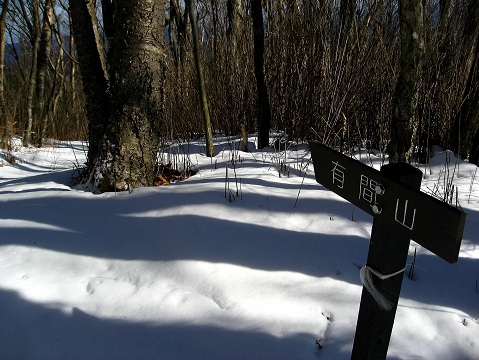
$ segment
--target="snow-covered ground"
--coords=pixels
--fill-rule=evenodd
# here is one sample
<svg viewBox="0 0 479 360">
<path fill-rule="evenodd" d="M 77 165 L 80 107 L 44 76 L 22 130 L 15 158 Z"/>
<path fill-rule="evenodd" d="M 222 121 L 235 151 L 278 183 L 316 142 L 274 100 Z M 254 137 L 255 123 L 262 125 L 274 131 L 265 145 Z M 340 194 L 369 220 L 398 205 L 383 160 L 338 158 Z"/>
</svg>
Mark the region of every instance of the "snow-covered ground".
<svg viewBox="0 0 479 360">
<path fill-rule="evenodd" d="M 40 149 L 19 148 L 13 153 L 17 162 L 10 166 L 1 154 L 0 184 L 0 359 L 332 359 L 350 359 L 362 287 L 358 271 L 367 257 L 372 218 L 316 182 L 305 145 L 286 152 L 263 151 L 239 152 L 228 139 L 215 138 L 217 154 L 213 160 L 203 156 L 201 144 L 188 144 L 188 161 L 201 171 L 187 180 L 168 186 L 136 189 L 131 193 L 107 193 L 96 195 L 70 184 L 74 169 L 85 160 L 85 145 L 79 142 L 61 143 Z M 479 179 L 475 166 L 456 159 L 451 153 L 437 149 L 429 164 L 419 166 L 424 172 L 423 191 L 443 196 L 446 183 L 454 184 L 460 206 L 468 214 L 459 261 L 451 265 L 411 241 L 409 262 L 416 248 L 417 258 L 414 282 L 405 276 L 388 354 L 389 359 L 479 359 Z M 363 153 L 355 157 L 380 168 L 381 157 Z M 280 177 L 280 162 L 287 164 Z"/>
</svg>

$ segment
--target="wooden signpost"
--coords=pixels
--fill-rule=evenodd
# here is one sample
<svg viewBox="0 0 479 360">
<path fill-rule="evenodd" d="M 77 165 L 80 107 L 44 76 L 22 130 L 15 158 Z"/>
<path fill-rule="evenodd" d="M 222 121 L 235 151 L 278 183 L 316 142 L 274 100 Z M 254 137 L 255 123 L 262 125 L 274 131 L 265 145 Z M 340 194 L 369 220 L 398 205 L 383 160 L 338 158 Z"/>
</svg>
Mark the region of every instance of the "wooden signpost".
<svg viewBox="0 0 479 360">
<path fill-rule="evenodd" d="M 367 263 L 361 271 L 362 279 L 364 283 L 351 359 L 385 359 L 389 344 L 400 292 L 411 239 L 450 263 L 457 262 L 466 217 L 465 213 L 420 191 L 422 172 L 412 166 L 402 163 L 385 165 L 379 171 L 317 142 L 310 141 L 310 146 L 316 181 L 363 210 L 374 216 Z"/>
</svg>

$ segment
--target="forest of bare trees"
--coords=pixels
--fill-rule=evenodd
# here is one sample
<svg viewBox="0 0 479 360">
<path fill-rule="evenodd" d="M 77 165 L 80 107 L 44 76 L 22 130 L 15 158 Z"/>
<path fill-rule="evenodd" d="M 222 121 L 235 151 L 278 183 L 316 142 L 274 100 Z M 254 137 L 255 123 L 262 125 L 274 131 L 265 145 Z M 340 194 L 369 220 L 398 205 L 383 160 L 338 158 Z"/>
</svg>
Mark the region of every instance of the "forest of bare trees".
<svg viewBox="0 0 479 360">
<path fill-rule="evenodd" d="M 315 139 L 346 150 L 355 147 L 388 151 L 391 137 L 397 138 L 393 121 L 397 116 L 398 81 L 407 84 L 414 74 L 414 112 L 408 115 L 411 158 L 427 160 L 430 146 L 436 144 L 452 150 L 479 165 L 479 2 L 475 0 L 364 0 L 350 1 L 328 0 L 137 0 L 0 0 L 1 9 L 0 38 L 6 52 L 0 51 L 2 67 L 0 73 L 0 132 L 4 148 L 13 135 L 21 136 L 26 144 L 41 145 L 49 139 L 86 139 L 96 155 L 89 156 L 90 167 L 104 144 L 91 142 L 93 136 L 133 136 L 120 125 L 111 125 L 114 113 L 130 117 L 130 124 L 144 132 L 139 136 L 155 138 L 148 146 L 152 149 L 164 142 L 187 140 L 205 135 L 204 101 L 199 95 L 198 76 L 193 49 L 192 26 L 186 4 L 192 4 L 198 25 L 199 52 L 212 132 L 238 136 L 243 128 L 250 133 L 258 132 L 259 145 L 265 146 L 264 131 L 273 130 L 284 133 L 291 140 Z M 143 82 L 131 83 L 129 92 L 120 86 L 130 70 L 124 65 L 136 58 L 126 56 L 132 47 L 131 41 L 139 43 L 144 39 L 130 37 L 132 31 L 122 34 L 121 17 L 154 6 L 156 10 L 145 13 L 135 20 L 137 25 L 144 21 L 154 27 L 149 40 L 140 46 L 145 55 L 136 65 L 149 69 L 148 86 Z M 418 71 L 413 73 L 401 56 L 401 24 L 400 7 L 406 3 L 419 3 L 422 7 L 422 33 L 417 35 L 424 53 L 416 62 Z M 140 126 L 134 122 L 143 117 L 149 120 Z M 137 101 L 124 108 L 133 96 Z M 131 159 L 136 150 L 126 155 Z"/>
</svg>

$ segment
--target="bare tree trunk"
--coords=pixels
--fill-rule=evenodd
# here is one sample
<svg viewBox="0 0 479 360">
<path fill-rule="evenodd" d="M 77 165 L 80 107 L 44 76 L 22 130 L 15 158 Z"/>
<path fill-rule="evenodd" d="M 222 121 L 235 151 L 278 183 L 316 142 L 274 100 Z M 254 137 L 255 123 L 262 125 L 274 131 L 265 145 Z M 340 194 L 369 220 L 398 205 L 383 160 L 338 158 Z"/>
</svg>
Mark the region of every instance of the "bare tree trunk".
<svg viewBox="0 0 479 360">
<path fill-rule="evenodd" d="M 114 0 L 114 21 L 113 38 L 109 48 L 109 64 L 102 60 L 103 50 L 99 41 L 97 21 L 94 15 L 93 2 L 70 1 L 76 45 L 87 102 L 89 121 L 89 138 L 90 142 L 88 158 L 89 172 L 96 174 L 96 165 L 101 165 L 102 184 L 95 183 L 102 191 L 115 190 L 130 190 L 137 187 L 153 185 L 156 172 L 156 158 L 159 140 L 158 135 L 163 115 L 162 107 L 164 80 L 164 38 L 165 4 L 163 0 Z"/>
<path fill-rule="evenodd" d="M 46 102 L 47 102 L 46 107 L 49 111 L 45 111 L 45 117 L 41 135 L 41 140 L 46 138 L 47 121 L 51 119 L 52 129 L 53 133 L 55 130 L 55 119 L 58 107 L 58 103 L 64 92 L 64 85 L 67 74 L 65 70 L 65 57 L 63 39 L 64 39 L 62 35 L 60 21 L 57 21 L 57 27 L 53 28 L 56 41 L 59 47 L 56 62 L 53 71 L 53 85 L 52 83 L 50 94 Z"/>
<path fill-rule="evenodd" d="M 137 187 L 153 185 L 156 172 L 156 157 L 159 141 L 158 132 L 163 117 L 161 103 L 163 85 L 165 4 L 165 0 L 115 0 L 115 30 L 113 42 L 109 51 L 111 76 L 112 108 L 107 136 L 110 143 L 111 165 L 105 174 L 111 188 L 119 190 L 129 190 Z"/>
<path fill-rule="evenodd" d="M 2 106 L 1 110 L 3 110 L 5 105 L 4 84 L 4 70 L 5 52 L 6 34 L 5 30 L 6 24 L 6 18 L 9 4 L 9 0 L 4 0 L 4 1 L 0 15 L 0 106 Z"/>
<path fill-rule="evenodd" d="M 68 58 L 70 58 L 68 71 L 70 80 L 69 85 L 71 92 L 70 91 L 72 108 L 76 110 L 77 106 L 76 77 L 76 73 L 77 63 L 75 59 L 75 44 L 73 31 L 72 18 L 71 12 L 69 6 L 63 0 L 59 0 L 59 4 L 63 10 L 65 10 L 68 16 L 68 28 L 70 29 L 68 37 L 68 52 L 65 52 Z M 79 117 L 77 117 L 77 121 L 75 130 L 79 130 Z M 67 76 L 67 74 L 64 75 Z"/>
<path fill-rule="evenodd" d="M 206 154 L 209 158 L 214 156 L 214 147 L 212 135 L 212 129 L 207 98 L 202 67 L 201 63 L 197 24 L 196 17 L 194 11 L 194 7 L 193 0 L 187 0 L 187 4 L 188 12 L 192 29 L 193 47 L 198 85 L 198 89 L 199 93 L 204 122 L 206 146 Z"/>
<path fill-rule="evenodd" d="M 48 100 L 48 103 L 50 118 L 52 125 L 56 124 L 54 120 L 56 116 L 58 107 L 58 102 L 60 98 L 64 93 L 64 85 L 66 76 L 65 71 L 65 66 L 63 58 L 63 48 L 60 48 L 59 53 L 54 71 L 54 80 L 50 96 Z M 43 129 L 42 138 L 46 138 L 46 129 L 47 127 L 45 123 Z"/>
<path fill-rule="evenodd" d="M 451 59 L 451 51 L 448 50 L 451 46 L 450 22 L 452 10 L 452 0 L 440 0 L 439 23 L 439 28 L 438 28 L 440 37 L 439 40 L 439 50 L 441 54 L 443 54 L 439 64 L 440 68 L 444 69 L 448 69 L 450 65 Z M 442 71 L 437 74 L 438 78 L 445 78 L 447 71 Z"/>
<path fill-rule="evenodd" d="M 228 68 L 227 72 L 229 75 L 227 81 L 227 102 L 233 106 L 233 111 L 226 113 L 229 117 L 227 120 L 227 124 L 232 124 L 236 127 L 239 119 L 239 129 L 241 133 L 242 144 L 241 149 L 246 152 L 248 151 L 248 131 L 249 125 L 247 120 L 242 116 L 238 116 L 237 108 L 242 108 L 241 104 L 235 105 L 239 99 L 234 97 L 237 93 L 236 88 L 237 75 L 243 67 L 241 63 L 241 54 L 238 50 L 238 45 L 240 41 L 241 23 L 241 17 L 244 12 L 241 0 L 227 0 L 227 17 L 228 21 L 227 26 L 226 33 L 228 40 L 228 53 L 227 64 Z M 227 133 L 230 134 L 230 129 L 227 129 Z"/>
<path fill-rule="evenodd" d="M 40 21 L 38 0 L 32 0 L 32 26 L 31 30 L 32 42 L 32 57 L 29 78 L 27 101 L 27 125 L 23 139 L 23 145 L 27 146 L 31 143 L 32 137 L 32 131 L 34 119 L 35 90 L 36 86 L 36 80 L 38 60 L 38 48 L 39 50 L 41 32 L 40 31 Z"/>
<path fill-rule="evenodd" d="M 257 88 L 258 106 L 257 122 L 258 134 L 258 148 L 263 148 L 269 145 L 269 134 L 271 119 L 271 111 L 269 101 L 268 93 L 265 80 L 264 67 L 264 31 L 263 14 L 261 0 L 251 0 L 251 13 L 253 21 L 254 41 L 254 65 Z"/>
<path fill-rule="evenodd" d="M 72 104 L 75 109 L 77 98 L 76 82 L 77 72 L 77 66 L 73 60 L 76 57 L 74 56 L 75 50 L 75 37 L 73 34 L 73 29 L 71 12 L 68 10 L 68 20 L 70 24 L 70 35 L 68 44 L 68 48 L 70 60 L 70 86 L 72 94 Z"/>
<path fill-rule="evenodd" d="M 9 147 L 13 129 L 11 129 L 12 126 L 7 111 L 4 90 L 4 71 L 5 51 L 6 33 L 5 35 L 6 17 L 9 4 L 9 0 L 4 0 L 2 10 L 0 14 L 0 126 L 4 126 L 2 139 L 2 146 Z"/>
<path fill-rule="evenodd" d="M 98 53 L 100 57 L 100 61 L 105 79 L 108 81 L 109 79 L 109 71 L 107 63 L 106 54 L 104 50 L 103 44 L 102 37 L 100 33 L 100 28 L 96 13 L 95 5 L 95 1 L 89 0 L 89 3 L 87 7 L 90 16 L 92 20 L 94 37 L 95 37 L 95 43 L 98 50 Z"/>
<path fill-rule="evenodd" d="M 40 133 L 37 137 L 37 142 L 40 147 L 43 143 L 45 133 L 48 116 L 48 111 L 45 107 L 45 86 L 48 63 L 50 59 L 50 54 L 52 39 L 52 28 L 54 21 L 54 14 L 55 0 L 46 0 L 43 16 L 43 21 L 40 42 L 38 52 L 36 88 L 36 101 L 34 111 L 34 119 L 40 126 Z"/>
<path fill-rule="evenodd" d="M 233 37 L 236 32 L 238 24 L 237 19 L 237 14 L 238 6 L 240 5 L 240 1 L 238 0 L 227 0 L 227 20 L 228 18 L 227 28 L 226 33 L 227 31 L 227 36 L 229 37 L 230 41 L 234 41 Z"/>
<path fill-rule="evenodd" d="M 4 71 L 5 49 L 6 35 L 5 31 L 6 21 L 6 17 L 9 4 L 9 0 L 5 0 L 3 4 L 2 10 L 0 14 L 0 104 L 3 115 L 3 110 L 5 105 L 4 84 Z"/>
<path fill-rule="evenodd" d="M 422 0 L 399 0 L 400 35 L 401 41 L 400 70 L 398 82 L 396 86 L 393 102 L 393 117 L 391 127 L 391 131 L 389 149 L 389 161 L 392 163 L 403 162 L 409 163 L 411 160 L 417 123 L 415 114 L 418 102 L 419 90 L 424 52 L 423 21 L 423 7 Z"/>
<path fill-rule="evenodd" d="M 188 16 L 185 5 L 185 13 L 183 14 L 181 13 L 181 9 L 179 5 L 178 0 L 170 0 L 170 30 L 171 32 L 172 22 L 175 22 L 177 31 L 177 44 L 173 45 L 175 52 L 174 50 L 175 61 L 176 59 L 177 70 L 181 67 L 185 60 L 186 54 L 186 48 L 188 37 Z M 176 33 L 174 36 L 176 37 Z"/>
<path fill-rule="evenodd" d="M 70 1 L 70 8 L 72 20 L 72 27 L 75 39 L 77 53 L 84 92 L 86 99 L 86 105 L 88 120 L 88 131 L 89 145 L 87 165 L 87 171 L 92 172 L 97 161 L 102 158 L 102 148 L 106 125 L 109 114 L 109 100 L 107 95 L 108 81 L 103 70 L 100 51 L 97 45 L 94 29 L 97 25 L 94 22 L 87 7 L 93 6 L 93 2 L 87 4 L 82 1 Z"/>
</svg>

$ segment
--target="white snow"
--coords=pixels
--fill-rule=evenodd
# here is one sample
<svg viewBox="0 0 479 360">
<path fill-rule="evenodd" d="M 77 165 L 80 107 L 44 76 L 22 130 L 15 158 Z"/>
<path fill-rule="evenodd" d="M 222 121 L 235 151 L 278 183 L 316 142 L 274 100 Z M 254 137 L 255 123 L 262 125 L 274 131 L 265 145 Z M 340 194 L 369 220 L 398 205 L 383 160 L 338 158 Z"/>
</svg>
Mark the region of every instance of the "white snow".
<svg viewBox="0 0 479 360">
<path fill-rule="evenodd" d="M 306 146 L 280 153 L 269 150 L 244 153 L 234 149 L 235 142 L 219 137 L 215 139 L 217 154 L 213 160 L 204 156 L 202 143 L 187 144 L 189 162 L 201 170 L 189 179 L 166 187 L 142 188 L 130 192 L 95 195 L 69 183 L 76 167 L 85 161 L 86 146 L 80 142 L 61 142 L 39 149 L 17 147 L 13 154 L 18 161 L 10 166 L 0 154 L 0 267 L 0 359 L 335 359 L 350 359 L 362 288 L 358 271 L 367 258 L 372 218 L 316 182 Z M 477 359 L 479 355 L 479 177 L 474 166 L 456 158 L 452 153 L 436 148 L 430 163 L 418 166 L 424 172 L 423 191 L 442 198 L 453 187 L 467 218 L 459 261 L 451 265 L 411 241 L 409 262 L 417 248 L 417 258 L 414 282 L 405 276 L 388 353 L 388 359 Z M 362 152 L 357 158 L 378 168 L 384 160 L 378 154 Z M 280 178 L 277 164 L 284 161 L 290 166 Z M 229 190 L 225 199 L 225 178 L 228 165 Z M 180 154 L 169 157 L 177 161 Z M 234 170 L 231 159 L 237 160 Z"/>
</svg>

